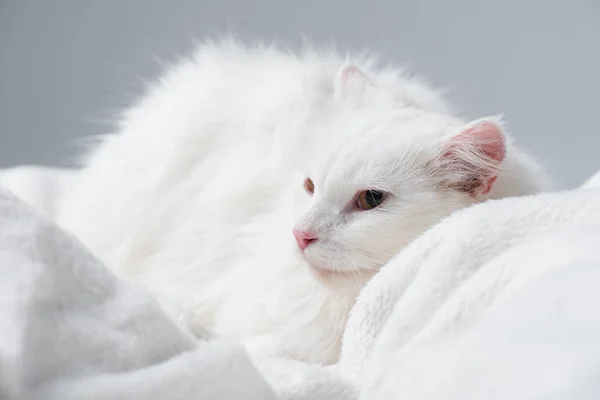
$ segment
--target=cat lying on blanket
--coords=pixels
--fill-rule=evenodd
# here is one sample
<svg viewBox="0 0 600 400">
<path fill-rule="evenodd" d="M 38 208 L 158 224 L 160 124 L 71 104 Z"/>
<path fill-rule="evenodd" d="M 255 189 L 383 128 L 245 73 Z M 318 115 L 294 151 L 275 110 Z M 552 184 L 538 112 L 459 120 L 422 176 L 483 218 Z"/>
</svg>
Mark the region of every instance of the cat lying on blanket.
<svg viewBox="0 0 600 400">
<path fill-rule="evenodd" d="M 545 178 L 537 164 L 506 137 L 498 118 L 485 118 L 466 123 L 453 114 L 438 92 L 393 68 L 377 68 L 371 60 L 346 58 L 327 52 L 306 51 L 296 55 L 269 46 L 247 47 L 231 42 L 202 45 L 195 54 L 172 67 L 136 104 L 124 112 L 114 134 L 103 136 L 84 162 L 83 169 L 62 204 L 59 221 L 118 272 L 163 292 L 183 296 L 193 304 L 191 322 L 206 325 L 219 334 L 242 340 L 266 335 L 277 338 L 283 354 L 301 360 L 331 363 L 337 359 L 346 318 L 362 285 L 410 241 L 453 211 L 487 199 L 535 193 L 543 189 Z"/>
</svg>

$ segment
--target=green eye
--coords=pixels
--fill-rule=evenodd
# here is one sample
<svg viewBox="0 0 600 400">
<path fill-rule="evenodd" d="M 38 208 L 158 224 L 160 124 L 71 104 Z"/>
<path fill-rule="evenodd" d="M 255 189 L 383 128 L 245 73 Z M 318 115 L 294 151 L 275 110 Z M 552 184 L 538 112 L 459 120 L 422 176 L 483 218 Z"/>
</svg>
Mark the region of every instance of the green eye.
<svg viewBox="0 0 600 400">
<path fill-rule="evenodd" d="M 378 206 L 383 203 L 387 196 L 387 194 L 381 191 L 375 190 L 367 190 L 359 193 L 356 203 L 357 207 L 363 210 L 369 210 L 374 208 Z"/>
</svg>

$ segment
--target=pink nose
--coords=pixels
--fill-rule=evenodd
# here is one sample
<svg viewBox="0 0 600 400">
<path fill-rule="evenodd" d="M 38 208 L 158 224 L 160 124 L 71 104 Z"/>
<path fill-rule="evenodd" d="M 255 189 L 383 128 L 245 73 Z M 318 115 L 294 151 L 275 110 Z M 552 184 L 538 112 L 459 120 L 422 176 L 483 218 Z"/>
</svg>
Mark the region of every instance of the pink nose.
<svg viewBox="0 0 600 400">
<path fill-rule="evenodd" d="M 303 250 L 307 247 L 312 243 L 318 239 L 315 236 L 308 233 L 304 231 L 300 231 L 296 229 L 293 229 L 293 234 L 301 250 Z"/>
</svg>

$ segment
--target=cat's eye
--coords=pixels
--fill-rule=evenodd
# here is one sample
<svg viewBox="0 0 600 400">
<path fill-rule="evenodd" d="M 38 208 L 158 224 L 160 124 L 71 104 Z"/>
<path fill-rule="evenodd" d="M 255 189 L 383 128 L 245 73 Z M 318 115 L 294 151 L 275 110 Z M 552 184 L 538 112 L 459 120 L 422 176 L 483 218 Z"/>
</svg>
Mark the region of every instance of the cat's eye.
<svg viewBox="0 0 600 400">
<path fill-rule="evenodd" d="M 304 187 L 307 192 L 311 194 L 315 193 L 314 192 L 314 185 L 313 181 L 309 178 L 306 178 L 304 182 Z"/>
<path fill-rule="evenodd" d="M 363 210 L 369 210 L 374 208 L 378 206 L 383 203 L 387 196 L 387 194 L 381 191 L 375 190 L 366 190 L 359 193 L 356 202 L 357 207 Z"/>
</svg>

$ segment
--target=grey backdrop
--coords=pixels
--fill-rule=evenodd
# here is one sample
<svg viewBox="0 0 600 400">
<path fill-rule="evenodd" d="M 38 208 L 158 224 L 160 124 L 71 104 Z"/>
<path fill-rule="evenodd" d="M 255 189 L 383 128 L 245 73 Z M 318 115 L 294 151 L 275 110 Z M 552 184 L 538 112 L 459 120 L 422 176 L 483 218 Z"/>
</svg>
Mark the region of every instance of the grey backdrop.
<svg viewBox="0 0 600 400">
<path fill-rule="evenodd" d="M 76 0 L 0 0 L 0 166 L 28 163 L 68 165 L 74 148 L 71 143 L 78 137 L 107 131 L 105 122 L 114 110 L 127 104 L 140 90 L 144 79 L 152 78 L 160 69 L 157 59 L 168 60 L 189 49 L 194 39 L 229 31 L 245 38 L 280 38 L 296 44 L 304 34 L 316 42 L 335 42 L 343 48 L 354 49 L 369 48 L 384 52 L 390 59 L 406 64 L 438 85 L 450 88 L 452 97 L 471 118 L 504 112 L 511 132 L 546 163 L 562 187 L 577 185 L 599 167 L 598 152 L 600 145 L 599 111 L 600 79 L 600 0 L 510 0 L 496 1 L 474 0 L 378 0 L 294 0 L 205 0 L 201 1 L 127 0 L 84 1 Z"/>
</svg>

